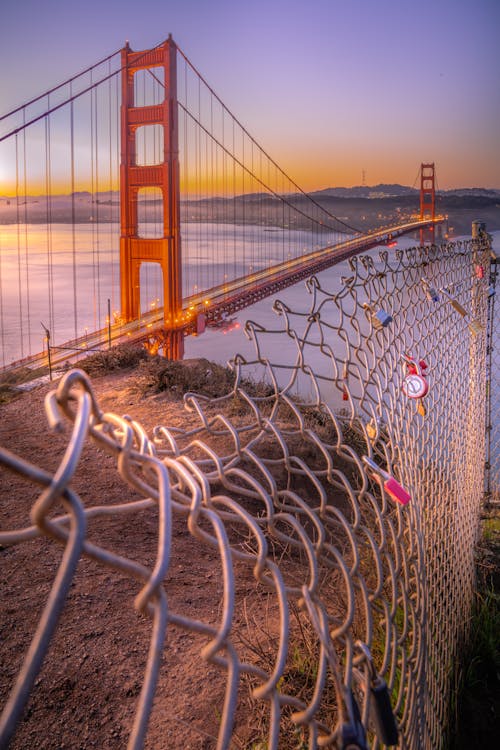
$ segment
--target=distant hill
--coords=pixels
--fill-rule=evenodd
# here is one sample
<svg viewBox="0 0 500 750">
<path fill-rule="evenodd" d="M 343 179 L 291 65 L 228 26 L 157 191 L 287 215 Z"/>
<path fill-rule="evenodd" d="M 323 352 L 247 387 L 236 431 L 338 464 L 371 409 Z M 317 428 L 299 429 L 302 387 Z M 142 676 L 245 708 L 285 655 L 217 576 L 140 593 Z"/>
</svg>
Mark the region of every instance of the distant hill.
<svg viewBox="0 0 500 750">
<path fill-rule="evenodd" d="M 419 189 L 396 184 L 380 184 L 372 186 L 338 187 L 312 192 L 308 194 L 332 215 L 338 218 L 347 230 L 351 227 L 364 232 L 379 226 L 400 223 L 402 219 L 414 216 L 419 212 Z M 211 221 L 223 223 L 252 222 L 267 226 L 277 226 L 285 219 L 279 197 L 270 193 L 262 192 L 237 196 L 185 197 L 181 200 L 182 221 L 205 222 L 209 215 Z M 436 212 L 449 216 L 450 236 L 470 234 L 472 221 L 478 219 L 485 222 L 490 231 L 500 230 L 500 191 L 478 187 L 438 191 L 436 198 Z M 50 221 L 62 223 L 118 222 L 120 206 L 118 191 L 100 191 L 93 194 L 87 191 L 78 191 L 72 195 L 53 195 L 50 200 Z M 17 223 L 20 217 L 27 223 L 45 223 L 47 219 L 48 203 L 45 195 L 18 198 L 0 197 L 0 225 Z M 299 193 L 289 193 L 286 197 L 288 203 L 299 210 L 288 220 L 290 229 L 310 228 L 307 208 L 308 195 Z M 145 195 L 141 221 L 156 221 L 155 212 L 161 200 Z"/>
<path fill-rule="evenodd" d="M 419 193 L 419 188 L 414 188 L 405 186 L 398 184 L 380 184 L 372 186 L 357 186 L 350 188 L 340 187 L 330 188 L 310 193 L 313 197 L 361 198 L 366 198 L 370 199 L 377 198 L 402 197 L 415 195 Z M 461 188 L 450 190 L 436 190 L 437 194 L 445 196 L 476 197 L 483 197 L 500 198 L 500 190 L 480 188 Z"/>
<path fill-rule="evenodd" d="M 397 184 L 379 184 L 374 186 L 357 186 L 350 188 L 341 187 L 329 188 L 311 193 L 312 196 L 322 197 L 359 198 L 370 198 L 393 197 L 412 195 L 419 191 L 415 189 Z"/>
</svg>

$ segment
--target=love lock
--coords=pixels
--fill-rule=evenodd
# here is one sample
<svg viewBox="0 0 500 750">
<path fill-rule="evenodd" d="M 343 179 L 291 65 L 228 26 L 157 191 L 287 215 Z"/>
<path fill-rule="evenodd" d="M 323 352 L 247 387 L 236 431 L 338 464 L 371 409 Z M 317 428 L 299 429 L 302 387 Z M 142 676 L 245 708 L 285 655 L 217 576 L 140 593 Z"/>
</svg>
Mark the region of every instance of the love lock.
<svg viewBox="0 0 500 750">
<path fill-rule="evenodd" d="M 411 496 L 403 486 L 393 477 L 386 471 L 381 468 L 374 460 L 365 455 L 361 457 L 368 469 L 367 473 L 373 476 L 378 476 L 382 478 L 385 492 L 394 500 L 403 505 L 407 505 L 411 501 Z"/>
<path fill-rule="evenodd" d="M 372 308 L 369 304 L 365 303 L 364 302 L 363 307 L 370 313 L 370 317 L 373 327 L 378 330 L 379 330 L 388 326 L 393 320 L 392 316 L 381 308 L 375 313 Z"/>
<path fill-rule="evenodd" d="M 405 354 L 403 358 L 407 368 L 407 373 L 403 381 L 402 388 L 404 394 L 409 398 L 416 399 L 420 399 L 427 395 L 429 387 L 427 382 L 422 372 L 427 369 L 427 364 L 422 360 L 417 360 Z"/>
<path fill-rule="evenodd" d="M 450 304 L 463 318 L 467 319 L 468 314 L 464 307 L 450 294 L 448 290 L 442 288 L 441 291 L 447 299 Z M 479 321 L 473 318 L 467 325 L 469 329 L 474 336 L 479 335 L 483 331 L 483 327 Z"/>
<path fill-rule="evenodd" d="M 429 283 L 426 278 L 422 278 L 422 284 L 423 284 L 426 296 L 429 301 L 438 302 L 439 300 L 439 295 L 436 289 L 432 286 Z"/>
<path fill-rule="evenodd" d="M 368 668 L 367 682 L 372 698 L 370 709 L 371 708 L 376 730 L 377 737 L 381 743 L 387 746 L 394 746 L 398 744 L 399 734 L 397 724 L 391 704 L 391 700 L 387 684 L 381 675 L 376 672 L 371 653 L 366 644 L 358 640 L 355 645 L 361 650 L 365 658 Z"/>
<path fill-rule="evenodd" d="M 378 434 L 378 425 L 374 418 L 373 418 L 367 423 L 366 428 L 366 432 L 368 437 L 370 441 L 374 441 L 376 438 Z"/>
<path fill-rule="evenodd" d="M 458 300 L 453 297 L 447 289 L 442 288 L 440 290 L 454 310 L 459 313 L 463 317 L 467 317 L 467 312 L 463 306 L 458 302 Z"/>
</svg>

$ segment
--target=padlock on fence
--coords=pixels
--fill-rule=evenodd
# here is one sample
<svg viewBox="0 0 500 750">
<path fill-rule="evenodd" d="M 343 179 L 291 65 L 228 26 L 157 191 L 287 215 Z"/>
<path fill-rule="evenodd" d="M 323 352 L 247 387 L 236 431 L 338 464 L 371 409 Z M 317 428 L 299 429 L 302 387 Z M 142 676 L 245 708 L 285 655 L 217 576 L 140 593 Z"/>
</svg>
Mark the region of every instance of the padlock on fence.
<svg viewBox="0 0 500 750">
<path fill-rule="evenodd" d="M 403 354 L 402 357 L 406 366 L 407 373 L 403 381 L 402 388 L 403 392 L 408 398 L 417 399 L 421 399 L 427 395 L 429 387 L 423 371 L 427 369 L 427 365 L 424 360 L 417 360 L 409 355 Z"/>
<path fill-rule="evenodd" d="M 409 503 L 411 499 L 411 495 L 401 486 L 397 480 L 384 470 L 372 459 L 367 456 L 362 456 L 363 461 L 369 469 L 369 473 L 373 476 L 373 475 L 382 477 L 384 481 L 383 485 L 384 489 L 390 497 L 399 503 L 405 505 Z"/>
<path fill-rule="evenodd" d="M 441 288 L 441 292 L 447 299 L 447 300 L 456 311 L 463 317 L 467 317 L 467 312 L 463 306 L 445 289 Z"/>
<path fill-rule="evenodd" d="M 378 425 L 376 420 L 373 418 L 366 424 L 366 432 L 368 437 L 370 441 L 374 441 L 377 437 L 378 433 Z"/>
<path fill-rule="evenodd" d="M 446 296 L 448 301 L 451 305 L 462 317 L 467 318 L 468 314 L 464 307 L 445 289 L 441 289 L 441 292 Z M 475 319 L 473 319 L 467 324 L 469 329 L 474 336 L 480 334 L 484 328 L 479 321 Z"/>
<path fill-rule="evenodd" d="M 379 330 L 388 326 L 393 320 L 391 315 L 381 308 L 375 312 L 371 306 L 367 303 L 364 303 L 363 306 L 370 314 L 370 319 L 374 328 Z"/>
<path fill-rule="evenodd" d="M 472 334 L 474 335 L 478 335 L 483 331 L 483 327 L 478 320 L 474 319 L 469 323 L 468 322 L 468 327 Z"/>
<path fill-rule="evenodd" d="M 485 271 L 484 266 L 480 265 L 476 265 L 475 270 L 476 277 L 479 279 L 483 279 L 485 274 Z"/>
<path fill-rule="evenodd" d="M 432 286 L 429 283 L 426 278 L 422 278 L 422 283 L 424 287 L 425 293 L 428 300 L 434 302 L 438 302 L 440 298 L 438 293 L 436 289 Z"/>
<path fill-rule="evenodd" d="M 361 649 L 365 656 L 369 671 L 369 688 L 373 702 L 373 716 L 376 734 L 380 743 L 390 747 L 398 744 L 399 734 L 397 725 L 390 699 L 387 683 L 376 671 L 371 654 L 367 646 L 359 641 L 357 641 L 356 646 Z"/>
<path fill-rule="evenodd" d="M 361 720 L 360 712 L 352 690 L 349 691 L 351 701 L 352 711 L 352 717 L 350 722 L 344 721 L 341 730 L 341 750 L 368 750 L 365 730 Z"/>
</svg>

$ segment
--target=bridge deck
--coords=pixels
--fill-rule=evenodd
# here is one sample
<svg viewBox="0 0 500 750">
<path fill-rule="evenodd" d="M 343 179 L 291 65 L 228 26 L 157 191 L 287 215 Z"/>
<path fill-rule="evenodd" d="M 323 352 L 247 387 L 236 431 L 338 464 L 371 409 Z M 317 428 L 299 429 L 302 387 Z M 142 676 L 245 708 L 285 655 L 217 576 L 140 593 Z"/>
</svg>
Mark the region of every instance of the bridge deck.
<svg viewBox="0 0 500 750">
<path fill-rule="evenodd" d="M 385 227 L 345 241 L 253 273 L 191 296 L 184 298 L 181 326 L 187 334 L 194 332 L 198 313 L 203 312 L 208 323 L 221 320 L 224 314 L 231 314 L 338 263 L 404 234 L 434 226 L 445 221 L 444 216 L 431 220 L 417 220 L 390 227 Z M 119 323 L 51 347 L 51 365 L 55 366 L 82 354 L 127 341 L 145 341 L 157 330 L 163 328 L 163 308 L 157 308 L 142 314 L 140 318 L 128 323 Z M 0 369 L 0 372 L 7 373 L 23 367 L 34 368 L 48 366 L 48 356 L 46 351 L 13 362 Z"/>
</svg>

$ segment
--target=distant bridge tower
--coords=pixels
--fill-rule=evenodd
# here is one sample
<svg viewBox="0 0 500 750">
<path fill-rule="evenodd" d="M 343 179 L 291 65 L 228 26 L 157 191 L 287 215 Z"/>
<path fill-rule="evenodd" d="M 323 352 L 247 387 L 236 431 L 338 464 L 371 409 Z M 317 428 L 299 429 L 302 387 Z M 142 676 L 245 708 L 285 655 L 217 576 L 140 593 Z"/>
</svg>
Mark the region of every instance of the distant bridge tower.
<svg viewBox="0 0 500 750">
<path fill-rule="evenodd" d="M 422 163 L 420 173 L 420 219 L 435 219 L 435 163 Z M 420 229 L 420 238 L 421 244 L 424 244 L 424 230 Z M 433 225 L 430 230 L 433 231 L 434 227 Z"/>
<path fill-rule="evenodd" d="M 420 203 L 420 219 L 428 218 L 435 219 L 435 167 L 434 163 L 421 163 L 421 170 Z"/>
<path fill-rule="evenodd" d="M 176 359 L 182 357 L 182 334 L 179 326 L 182 308 L 179 176 L 177 104 L 177 85 L 176 46 L 170 36 L 165 43 L 151 50 L 133 52 L 128 45 L 122 50 L 121 154 L 120 175 L 120 206 L 121 218 L 120 259 L 121 313 L 123 319 L 128 322 L 140 316 L 140 267 L 143 262 L 157 262 L 161 266 L 163 278 L 164 326 L 169 332 L 169 355 Z M 141 188 L 160 188 L 163 199 L 163 236 L 158 238 L 144 238 L 139 236 L 138 215 L 138 196 Z M 138 128 L 160 124 L 163 132 L 163 159 L 158 163 L 138 166 L 136 139 Z M 153 69 L 154 74 L 164 84 L 165 96 L 161 103 L 142 107 L 135 106 L 134 76 L 138 70 Z"/>
</svg>

